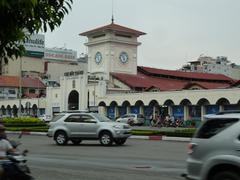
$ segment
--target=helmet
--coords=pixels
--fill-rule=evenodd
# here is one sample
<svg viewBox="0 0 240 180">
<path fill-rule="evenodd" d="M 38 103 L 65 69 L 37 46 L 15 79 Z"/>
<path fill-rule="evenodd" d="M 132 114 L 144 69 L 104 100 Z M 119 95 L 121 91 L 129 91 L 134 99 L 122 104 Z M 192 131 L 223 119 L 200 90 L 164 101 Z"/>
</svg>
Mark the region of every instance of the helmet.
<svg viewBox="0 0 240 180">
<path fill-rule="evenodd" d="M 0 124 L 0 132 L 5 131 L 5 129 L 6 129 L 4 125 Z"/>
</svg>

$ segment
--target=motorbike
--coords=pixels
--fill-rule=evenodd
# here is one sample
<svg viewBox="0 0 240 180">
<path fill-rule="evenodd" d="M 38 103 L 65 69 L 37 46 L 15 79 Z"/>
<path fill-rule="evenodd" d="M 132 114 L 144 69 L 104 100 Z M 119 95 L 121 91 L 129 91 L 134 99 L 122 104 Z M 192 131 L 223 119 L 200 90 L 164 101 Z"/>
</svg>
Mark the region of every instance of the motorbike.
<svg viewBox="0 0 240 180">
<path fill-rule="evenodd" d="M 25 158 L 28 152 L 28 150 L 25 150 L 22 152 L 21 153 L 19 149 L 18 151 L 18 146 L 22 143 L 14 141 L 9 141 L 15 150 L 15 152 L 13 153 L 9 153 L 7 154 L 7 158 L 6 160 L 2 160 L 0 161 L 1 167 L 1 171 L 0 180 L 32 180 L 34 179 L 31 175 L 29 167 L 28 167 L 26 158 Z"/>
</svg>

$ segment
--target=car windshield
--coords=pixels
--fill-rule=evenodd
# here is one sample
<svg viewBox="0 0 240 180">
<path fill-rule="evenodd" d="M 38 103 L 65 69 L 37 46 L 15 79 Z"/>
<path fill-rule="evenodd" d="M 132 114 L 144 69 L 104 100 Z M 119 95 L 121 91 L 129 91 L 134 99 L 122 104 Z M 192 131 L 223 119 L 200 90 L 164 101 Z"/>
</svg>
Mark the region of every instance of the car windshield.
<svg viewBox="0 0 240 180">
<path fill-rule="evenodd" d="M 137 117 L 139 118 L 143 118 L 145 117 L 141 114 L 138 114 Z"/>
<path fill-rule="evenodd" d="M 59 114 L 61 115 L 57 115 L 53 117 L 51 121 L 54 122 L 55 122 L 60 119 L 60 118 L 64 116 L 64 114 Z"/>
<path fill-rule="evenodd" d="M 113 120 L 111 120 L 105 116 L 97 113 L 93 113 L 93 116 L 96 118 L 101 122 L 110 122 Z"/>
</svg>

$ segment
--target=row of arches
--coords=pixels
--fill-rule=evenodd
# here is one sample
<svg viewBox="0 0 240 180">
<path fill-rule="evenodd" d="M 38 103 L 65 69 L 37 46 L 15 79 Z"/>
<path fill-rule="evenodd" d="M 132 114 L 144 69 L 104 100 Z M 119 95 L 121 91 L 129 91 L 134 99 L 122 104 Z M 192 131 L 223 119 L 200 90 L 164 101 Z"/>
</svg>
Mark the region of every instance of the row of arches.
<svg viewBox="0 0 240 180">
<path fill-rule="evenodd" d="M 6 106 L 2 105 L 0 109 L 0 114 L 1 116 L 12 117 L 17 117 L 19 113 L 19 109 L 17 105 L 14 104 L 13 106 L 8 105 Z M 38 106 L 35 104 L 31 105 L 31 104 L 32 103 L 28 102 L 24 105 L 26 106 L 21 105 L 21 113 L 22 115 L 31 116 L 37 116 Z"/>
<path fill-rule="evenodd" d="M 146 105 L 142 100 L 138 100 L 133 104 L 132 104 L 127 100 L 126 100 L 122 103 L 120 104 L 115 101 L 112 101 L 109 106 L 131 106 L 136 105 L 134 106 L 142 105 Z M 165 106 L 180 105 L 184 106 L 185 105 L 193 105 L 193 104 L 190 100 L 186 98 L 187 99 L 180 100 L 182 101 L 178 104 L 175 104 L 173 100 L 169 99 L 167 100 L 162 104 L 161 105 Z M 218 105 L 225 105 L 230 104 L 230 101 L 226 98 L 219 98 L 216 102 L 215 104 Z M 198 102 L 194 105 L 210 105 L 210 101 L 209 100 L 205 98 L 202 98 L 198 100 Z M 157 100 L 151 100 L 149 104 L 146 104 L 149 106 L 160 105 Z M 107 106 L 105 102 L 103 101 L 102 101 L 97 105 L 102 106 Z M 239 100 L 237 104 L 240 104 L 240 100 Z"/>
<path fill-rule="evenodd" d="M 200 98 L 195 105 L 188 99 L 182 99 L 179 104 L 175 104 L 173 100 L 169 99 L 162 104 L 161 104 L 156 100 L 151 100 L 149 104 L 144 104 L 143 100 L 138 100 L 133 104 L 126 100 L 119 105 L 116 101 L 112 101 L 108 107 L 104 101 L 99 102 L 100 109 L 102 109 L 102 113 L 106 114 L 109 118 L 114 119 L 119 116 L 129 113 L 133 113 L 142 114 L 147 118 L 151 116 L 155 116 L 159 115 L 163 116 L 170 115 L 177 119 L 184 120 L 188 120 L 192 119 L 201 120 L 204 114 L 209 114 L 216 113 L 223 110 L 240 110 L 240 99 L 237 104 L 230 104 L 230 101 L 226 98 L 219 98 L 215 104 L 210 104 L 209 100 L 205 98 Z"/>
</svg>

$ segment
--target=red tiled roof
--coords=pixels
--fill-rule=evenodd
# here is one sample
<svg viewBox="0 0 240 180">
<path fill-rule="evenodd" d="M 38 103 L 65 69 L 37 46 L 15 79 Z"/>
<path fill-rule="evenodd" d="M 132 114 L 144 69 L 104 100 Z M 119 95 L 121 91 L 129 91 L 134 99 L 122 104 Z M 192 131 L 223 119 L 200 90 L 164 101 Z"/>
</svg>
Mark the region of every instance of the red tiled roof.
<svg viewBox="0 0 240 180">
<path fill-rule="evenodd" d="M 240 84 L 240 80 L 236 81 L 232 84 L 232 87 L 239 86 Z"/>
<path fill-rule="evenodd" d="M 202 87 L 204 89 L 212 89 L 227 88 L 231 86 L 227 83 L 221 83 L 205 82 L 190 82 L 186 84 L 184 88 L 187 89 L 191 87 L 192 86 L 196 85 Z"/>
<path fill-rule="evenodd" d="M 45 85 L 37 78 L 27 77 L 23 77 L 22 80 L 22 87 L 25 88 L 45 88 Z M 0 87 L 19 87 L 19 77 L 17 76 L 0 76 Z"/>
<path fill-rule="evenodd" d="M 37 98 L 38 96 L 38 94 L 32 93 L 25 93 L 22 95 L 26 98 Z"/>
<path fill-rule="evenodd" d="M 173 77 L 184 78 L 194 80 L 213 80 L 224 81 L 228 81 L 229 83 L 233 82 L 233 78 L 232 80 L 231 78 L 221 74 L 215 74 L 205 73 L 187 72 L 178 71 L 170 70 L 159 69 L 148 67 L 138 66 L 138 70 L 142 71 L 149 74 L 160 75 L 169 76 Z"/>
<path fill-rule="evenodd" d="M 146 33 L 139 31 L 129 28 L 113 23 L 111 23 L 111 24 L 97 28 L 96 28 L 92 30 L 87 31 L 79 34 L 79 35 L 86 36 L 93 33 L 101 31 L 109 30 L 121 32 L 133 34 L 138 36 L 143 35 L 147 34 Z"/>
<path fill-rule="evenodd" d="M 186 73 L 182 74 L 177 72 L 176 70 L 176 75 L 173 71 L 165 70 L 161 70 L 151 68 L 150 72 L 154 72 L 154 74 L 169 75 L 169 77 L 168 78 L 159 76 L 153 76 L 149 74 L 148 70 L 145 74 L 146 71 L 142 71 L 138 69 L 138 74 L 136 75 L 117 73 L 112 73 L 112 76 L 129 86 L 131 88 L 137 88 L 148 89 L 153 87 L 156 88 L 160 89 L 160 91 L 169 91 L 186 89 L 194 85 L 197 85 L 205 89 L 209 89 L 228 88 L 230 85 L 230 81 L 225 81 L 229 79 L 228 77 L 224 76 L 223 77 L 218 75 L 214 76 L 209 75 L 203 75 L 203 73 L 196 73 L 201 77 L 206 77 L 204 82 L 202 78 L 198 78 L 195 73 Z M 224 80 L 221 82 L 209 82 L 209 80 Z M 141 67 L 142 68 L 149 70 L 149 69 L 150 68 Z M 218 79 L 215 77 L 222 77 L 222 79 Z M 193 78 L 194 76 L 195 80 L 193 82 Z M 178 77 L 178 79 L 177 79 L 173 77 Z M 189 78 L 189 80 L 187 79 L 185 78 Z M 195 76 L 192 75 L 195 74 Z"/>
</svg>

